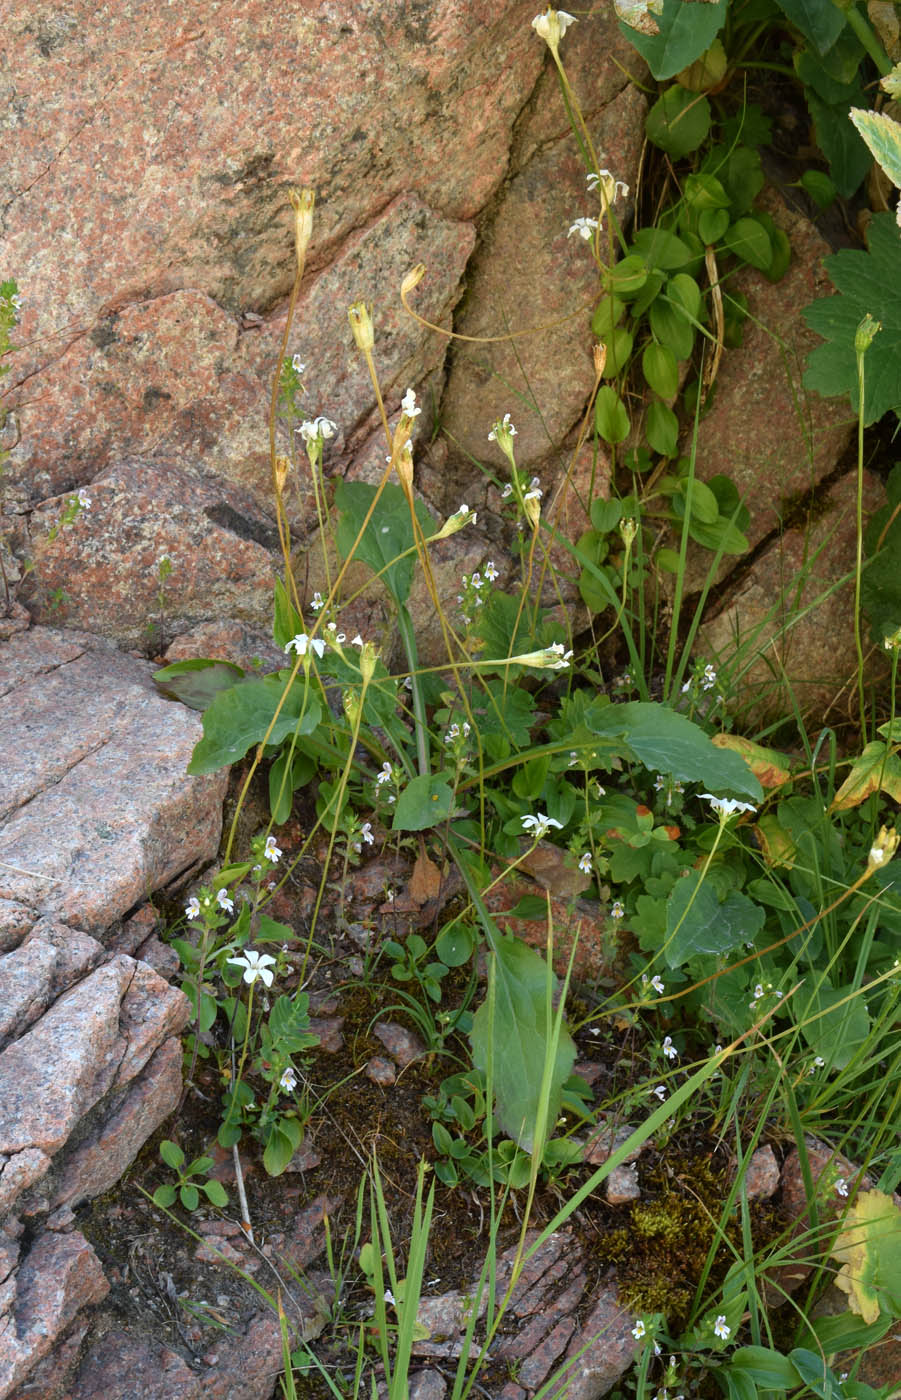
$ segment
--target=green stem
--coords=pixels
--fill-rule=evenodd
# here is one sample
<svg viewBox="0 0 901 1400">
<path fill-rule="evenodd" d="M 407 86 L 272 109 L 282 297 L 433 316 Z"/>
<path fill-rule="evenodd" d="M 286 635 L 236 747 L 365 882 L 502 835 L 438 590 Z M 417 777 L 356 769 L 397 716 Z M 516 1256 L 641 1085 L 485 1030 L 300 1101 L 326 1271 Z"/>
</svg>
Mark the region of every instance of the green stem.
<svg viewBox="0 0 901 1400">
<path fill-rule="evenodd" d="M 411 617 L 405 605 L 398 602 L 398 624 L 407 659 L 411 681 L 415 733 L 420 776 L 425 776 L 429 774 L 428 736 L 425 708 L 418 667 L 418 656 L 415 633 Z"/>
<path fill-rule="evenodd" d="M 892 65 L 870 25 L 858 9 L 855 4 L 846 5 L 833 0 L 845 14 L 848 24 L 876 66 L 881 76 L 887 75 L 892 69 Z"/>
</svg>

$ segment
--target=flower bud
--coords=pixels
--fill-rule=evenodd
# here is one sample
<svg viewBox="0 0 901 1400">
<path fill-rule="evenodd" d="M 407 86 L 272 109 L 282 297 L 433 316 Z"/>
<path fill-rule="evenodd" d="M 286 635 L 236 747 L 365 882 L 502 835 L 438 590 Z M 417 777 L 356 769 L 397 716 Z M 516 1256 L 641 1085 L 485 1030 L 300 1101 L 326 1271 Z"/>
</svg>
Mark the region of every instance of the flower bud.
<svg viewBox="0 0 901 1400">
<path fill-rule="evenodd" d="M 413 482 L 413 463 L 409 440 L 399 452 L 395 450 L 392 460 L 399 479 L 402 485 L 408 493 L 412 490 Z"/>
<path fill-rule="evenodd" d="M 876 335 L 882 328 L 882 324 L 874 319 L 868 312 L 859 324 L 855 336 L 854 346 L 856 355 L 862 355 L 866 353 Z"/>
<path fill-rule="evenodd" d="M 374 343 L 374 334 L 371 316 L 371 308 L 361 301 L 351 305 L 348 310 L 348 315 L 354 339 L 358 348 L 365 353 L 372 350 Z"/>
<path fill-rule="evenodd" d="M 275 482 L 278 495 L 282 494 L 290 466 L 289 460 L 287 456 L 280 454 L 276 456 L 275 465 Z"/>
<path fill-rule="evenodd" d="M 593 345 L 592 350 L 595 374 L 598 379 L 602 378 L 604 373 L 607 357 L 607 345 L 603 342 L 598 342 Z"/>
<path fill-rule="evenodd" d="M 637 522 L 631 518 L 626 518 L 621 521 L 619 527 L 619 532 L 624 544 L 627 549 L 630 549 L 638 530 Z"/>
<path fill-rule="evenodd" d="M 540 497 L 540 492 L 535 491 L 531 491 L 526 493 L 523 499 L 523 509 L 527 519 L 534 532 L 539 527 L 541 510 Z"/>
<path fill-rule="evenodd" d="M 401 299 L 405 298 L 419 283 L 426 274 L 426 267 L 423 263 L 418 263 L 407 273 L 402 282 L 401 287 Z"/>
<path fill-rule="evenodd" d="M 361 650 L 360 657 L 360 669 L 364 687 L 368 685 L 375 671 L 378 655 L 378 650 L 372 642 L 365 642 Z"/>
<path fill-rule="evenodd" d="M 569 25 L 576 22 L 575 17 L 564 11 L 555 9 L 549 5 L 544 13 L 535 17 L 531 23 L 534 30 L 547 44 L 556 57 L 560 41 Z"/>
<path fill-rule="evenodd" d="M 901 835 L 897 830 L 883 826 L 880 831 L 869 853 L 867 867 L 870 872 L 888 864 L 893 857 L 901 839 Z"/>
<path fill-rule="evenodd" d="M 295 212 L 295 245 L 298 270 L 302 270 L 313 227 L 313 212 L 315 200 L 315 191 L 308 188 L 299 190 L 292 187 L 289 191 L 289 199 Z"/>
<path fill-rule="evenodd" d="M 350 725 L 355 728 L 359 720 L 362 707 L 362 696 L 355 690 L 348 689 L 343 692 L 342 699 L 343 709 Z"/>
</svg>

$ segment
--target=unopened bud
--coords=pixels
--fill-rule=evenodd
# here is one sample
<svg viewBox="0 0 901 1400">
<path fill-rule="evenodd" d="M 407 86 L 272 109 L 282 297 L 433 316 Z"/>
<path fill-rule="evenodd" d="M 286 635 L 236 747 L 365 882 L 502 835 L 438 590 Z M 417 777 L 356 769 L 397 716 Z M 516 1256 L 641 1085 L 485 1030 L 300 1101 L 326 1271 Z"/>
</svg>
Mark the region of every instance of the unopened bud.
<svg viewBox="0 0 901 1400">
<path fill-rule="evenodd" d="M 621 521 L 619 527 L 619 532 L 624 544 L 627 549 L 630 549 L 638 530 L 637 522 L 631 518 L 626 518 Z"/>
<path fill-rule="evenodd" d="M 603 342 L 598 342 L 593 345 L 592 350 L 595 374 L 598 380 L 603 377 L 607 359 L 607 345 Z"/>
<path fill-rule="evenodd" d="M 295 245 L 298 270 L 303 268 L 307 248 L 311 237 L 313 225 L 313 212 L 315 201 L 315 191 L 308 188 L 299 189 L 291 188 L 289 192 L 289 199 L 295 213 Z"/>
<path fill-rule="evenodd" d="M 354 339 L 357 346 L 364 353 L 372 350 L 374 343 L 374 334 L 371 316 L 371 308 L 367 306 L 365 302 L 358 302 L 351 305 L 348 310 L 348 315 Z"/>
<path fill-rule="evenodd" d="M 407 273 L 402 282 L 401 287 L 401 299 L 405 298 L 419 283 L 426 274 L 426 267 L 423 263 L 418 263 Z"/>
<path fill-rule="evenodd" d="M 360 668 L 364 689 L 368 684 L 373 676 L 378 658 L 378 650 L 372 642 L 365 642 L 361 650 L 360 657 Z"/>
<path fill-rule="evenodd" d="M 395 451 L 392 460 L 399 479 L 406 492 L 412 490 L 413 480 L 413 463 L 409 440 L 399 452 Z"/>
<path fill-rule="evenodd" d="M 275 482 L 278 495 L 282 494 L 290 467 L 290 463 L 287 456 L 280 454 L 276 456 L 275 465 Z"/>
<path fill-rule="evenodd" d="M 353 690 L 345 690 L 342 696 L 342 703 L 345 714 L 352 727 L 355 727 L 359 720 L 362 706 L 362 698 L 360 694 Z"/>
</svg>

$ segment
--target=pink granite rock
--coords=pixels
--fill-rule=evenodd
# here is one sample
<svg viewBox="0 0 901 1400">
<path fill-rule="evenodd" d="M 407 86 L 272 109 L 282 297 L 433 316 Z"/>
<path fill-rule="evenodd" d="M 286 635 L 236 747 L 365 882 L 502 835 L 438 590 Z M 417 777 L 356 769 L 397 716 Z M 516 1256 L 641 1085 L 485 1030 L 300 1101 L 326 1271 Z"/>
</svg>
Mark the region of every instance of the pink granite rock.
<svg viewBox="0 0 901 1400">
<path fill-rule="evenodd" d="M 201 729 L 198 715 L 159 696 L 150 678 L 150 667 L 101 644 L 70 643 L 49 629 L 35 628 L 0 645 L 0 669 L 9 651 L 19 684 L 0 698 L 0 747 L 7 759 L 0 773 L 0 897 L 16 900 L 86 931 L 101 931 L 156 889 L 216 853 L 221 826 L 221 805 L 227 773 L 192 779 L 184 773 Z M 47 670 L 45 651 L 57 661 Z"/>
<path fill-rule="evenodd" d="M 0 1050 L 10 1037 L 21 1033 L 46 1010 L 53 1000 L 87 970 L 99 961 L 103 953 L 102 945 L 85 934 L 49 920 L 41 920 L 14 951 L 0 958 Z"/>
<path fill-rule="evenodd" d="M 67 1159 L 61 1181 L 50 1202 L 50 1208 L 55 1211 L 62 1205 L 75 1206 L 81 1201 L 111 1189 L 130 1165 L 145 1142 L 178 1105 L 182 1087 L 182 1052 L 180 1040 L 173 1037 L 164 1041 L 151 1058 L 140 1078 L 116 1112 L 75 1149 Z"/>
<path fill-rule="evenodd" d="M 56 1337 L 66 1328 L 80 1308 L 100 1301 L 108 1291 L 108 1285 L 94 1251 L 80 1233 L 60 1234 L 48 1232 L 40 1236 L 17 1268 L 17 1293 L 7 1326 L 0 1328 L 0 1400 L 5 1400 L 40 1359 L 48 1353 Z"/>
</svg>

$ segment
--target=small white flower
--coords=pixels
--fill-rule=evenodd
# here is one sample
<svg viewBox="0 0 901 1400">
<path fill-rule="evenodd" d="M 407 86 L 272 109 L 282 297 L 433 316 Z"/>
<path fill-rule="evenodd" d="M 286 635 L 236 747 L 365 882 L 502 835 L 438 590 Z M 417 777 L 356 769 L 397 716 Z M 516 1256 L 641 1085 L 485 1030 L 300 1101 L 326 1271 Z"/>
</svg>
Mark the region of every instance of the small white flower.
<svg viewBox="0 0 901 1400">
<path fill-rule="evenodd" d="M 643 1320 L 639 1318 L 634 1326 L 631 1330 L 633 1337 L 637 1340 L 642 1339 L 646 1334 L 646 1326 Z"/>
<path fill-rule="evenodd" d="M 507 499 L 513 494 L 513 485 L 509 482 L 504 485 L 501 495 L 502 499 Z"/>
<path fill-rule="evenodd" d="M 351 645 L 355 646 L 361 649 L 365 645 L 362 636 L 358 633 L 355 637 L 351 639 Z"/>
<path fill-rule="evenodd" d="M 616 179 L 608 169 L 603 169 L 598 173 L 591 173 L 586 177 L 589 190 L 599 190 L 603 199 L 603 207 L 605 211 L 621 195 L 625 198 L 629 193 L 629 187 L 625 182 Z"/>
<path fill-rule="evenodd" d="M 416 395 L 412 388 L 408 388 L 401 402 L 401 408 L 402 412 L 406 417 L 411 418 L 417 416 L 421 413 L 421 409 L 416 406 Z"/>
<path fill-rule="evenodd" d="M 234 902 L 226 888 L 221 888 L 216 895 L 216 899 L 218 904 L 221 908 L 229 913 L 234 912 Z"/>
<path fill-rule="evenodd" d="M 537 35 L 546 42 L 555 54 L 560 41 L 569 26 L 577 21 L 573 15 L 561 10 L 555 10 L 549 5 L 545 12 L 535 17 L 531 24 Z"/>
<path fill-rule="evenodd" d="M 266 840 L 263 854 L 264 858 L 275 864 L 281 859 L 282 852 L 278 845 L 274 836 L 268 835 Z"/>
<path fill-rule="evenodd" d="M 716 684 L 717 674 L 712 665 L 708 664 L 704 669 L 701 680 L 701 688 L 706 691 L 711 689 Z"/>
<path fill-rule="evenodd" d="M 91 508 L 92 500 L 86 488 L 79 488 L 76 494 L 77 501 L 82 510 L 87 510 Z"/>
<path fill-rule="evenodd" d="M 488 435 L 488 441 L 498 441 L 499 435 L 502 437 L 511 437 L 516 435 L 517 431 L 511 420 L 510 414 L 506 413 L 501 421 L 496 423 Z"/>
<path fill-rule="evenodd" d="M 485 566 L 485 578 L 492 583 L 499 577 L 499 572 L 495 566 L 493 560 L 489 560 Z"/>
<path fill-rule="evenodd" d="M 562 829 L 562 823 L 544 814 L 528 814 L 521 818 L 523 829 L 533 831 L 536 839 L 541 839 L 551 827 Z"/>
<path fill-rule="evenodd" d="M 311 638 L 306 634 L 298 634 L 283 648 L 287 653 L 292 649 L 301 657 L 307 654 L 308 650 L 313 650 L 321 659 L 325 650 L 325 641 L 320 638 Z"/>
<path fill-rule="evenodd" d="M 650 983 L 651 987 L 660 995 L 664 994 L 665 986 L 660 975 L 656 975 L 651 978 Z"/>
<path fill-rule="evenodd" d="M 666 1036 L 663 1041 L 662 1046 L 662 1051 L 664 1056 L 669 1059 L 674 1060 L 678 1058 L 678 1052 L 670 1036 Z"/>
<path fill-rule="evenodd" d="M 362 844 L 374 844 L 374 837 L 372 830 L 371 822 L 368 821 L 362 824 L 360 832 L 361 841 L 355 844 L 355 849 L 359 852 L 362 848 Z"/>
<path fill-rule="evenodd" d="M 289 1093 L 293 1093 L 297 1083 L 296 1071 L 289 1065 L 284 1071 L 279 1081 L 279 1087 L 282 1092 Z"/>
<path fill-rule="evenodd" d="M 324 441 L 333 437 L 337 431 L 337 425 L 326 417 L 320 416 L 312 420 L 306 420 L 302 422 L 298 431 L 306 444 Z"/>
<path fill-rule="evenodd" d="M 661 1084 L 656 1086 L 651 1092 L 662 1102 L 666 1100 L 667 1095 L 667 1091 L 665 1086 Z"/>
<path fill-rule="evenodd" d="M 200 904 L 197 896 L 192 896 L 185 907 L 185 912 L 186 916 L 190 921 L 200 916 Z"/>
<path fill-rule="evenodd" d="M 597 219 L 583 216 L 576 219 L 569 228 L 567 238 L 576 233 L 585 241 L 590 241 L 597 230 L 599 226 Z"/>
<path fill-rule="evenodd" d="M 445 733 L 444 742 L 447 744 L 453 743 L 460 735 L 460 729 L 458 724 L 454 722 Z"/>
<path fill-rule="evenodd" d="M 540 488 L 536 487 L 523 494 L 523 501 L 534 500 L 539 500 L 542 496 L 543 492 Z"/>
<path fill-rule="evenodd" d="M 392 781 L 393 777 L 392 767 L 389 761 L 386 760 L 383 764 L 381 769 L 376 777 L 376 782 L 378 786 Z"/>
<path fill-rule="evenodd" d="M 300 355 L 294 354 L 291 360 L 292 368 L 299 376 L 305 372 L 307 366 L 301 359 Z"/>
<path fill-rule="evenodd" d="M 701 797 L 709 801 L 714 810 L 721 820 L 725 820 L 738 812 L 746 812 L 753 813 L 757 811 L 754 805 L 734 799 L 725 799 L 717 797 L 709 793 L 700 793 Z"/>
<path fill-rule="evenodd" d="M 886 851 L 878 846 L 873 846 L 869 852 L 868 863 L 874 865 L 880 865 L 886 860 Z"/>
<path fill-rule="evenodd" d="M 391 1289 L 386 1289 L 384 1293 L 384 1301 L 392 1306 L 396 1306 L 396 1301 Z"/>
<path fill-rule="evenodd" d="M 276 965 L 276 959 L 270 955 L 265 953 L 261 954 L 252 949 L 246 949 L 243 955 L 225 959 L 230 964 L 244 968 L 243 981 L 249 985 L 253 985 L 258 979 L 262 980 L 267 988 L 272 986 L 274 975 L 271 969 Z"/>
<path fill-rule="evenodd" d="M 722 1340 L 727 1340 L 731 1333 L 731 1329 L 727 1323 L 725 1315 L 719 1314 L 716 1319 L 713 1330 L 716 1337 Z"/>
<path fill-rule="evenodd" d="M 320 611 L 324 605 L 324 601 L 320 592 L 316 591 L 313 595 L 310 605 L 311 609 L 315 612 Z"/>
<path fill-rule="evenodd" d="M 586 874 L 590 874 L 592 869 L 592 859 L 590 851 L 582 854 L 578 863 L 578 867 L 581 872 Z"/>
<path fill-rule="evenodd" d="M 620 919 L 624 917 L 625 911 L 624 905 L 621 901 L 617 900 L 611 905 L 610 912 L 611 917 L 615 919 Z"/>
<path fill-rule="evenodd" d="M 844 1198 L 848 1196 L 848 1185 L 844 1177 L 839 1176 L 835 1182 L 835 1190 L 837 1195 Z"/>
</svg>

